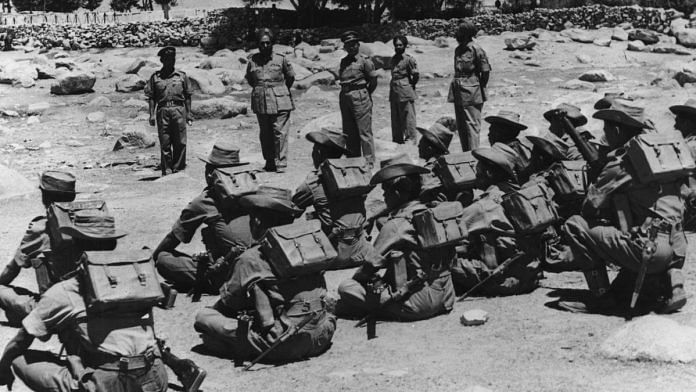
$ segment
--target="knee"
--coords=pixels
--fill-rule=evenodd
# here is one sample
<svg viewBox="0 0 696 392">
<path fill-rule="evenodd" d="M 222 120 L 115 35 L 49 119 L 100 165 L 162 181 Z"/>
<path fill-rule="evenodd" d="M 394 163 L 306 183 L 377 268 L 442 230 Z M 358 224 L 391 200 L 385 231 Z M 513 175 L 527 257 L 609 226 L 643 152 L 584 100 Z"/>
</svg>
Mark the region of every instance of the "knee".
<svg viewBox="0 0 696 392">
<path fill-rule="evenodd" d="M 562 229 L 563 233 L 574 237 L 586 235 L 590 230 L 589 225 L 586 220 L 582 217 L 578 215 L 575 215 L 571 217 L 563 224 Z"/>
</svg>

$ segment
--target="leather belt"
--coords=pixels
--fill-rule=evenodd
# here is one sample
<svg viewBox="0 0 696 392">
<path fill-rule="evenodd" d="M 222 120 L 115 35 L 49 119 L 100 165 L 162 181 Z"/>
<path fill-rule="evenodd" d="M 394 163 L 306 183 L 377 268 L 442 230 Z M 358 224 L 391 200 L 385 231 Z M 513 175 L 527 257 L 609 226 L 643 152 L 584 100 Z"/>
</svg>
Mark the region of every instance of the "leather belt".
<svg viewBox="0 0 696 392">
<path fill-rule="evenodd" d="M 184 102 L 182 101 L 163 101 L 165 102 L 161 102 L 157 105 L 160 107 L 179 107 L 184 106 Z"/>
<path fill-rule="evenodd" d="M 341 91 L 345 93 L 349 92 L 363 89 L 367 89 L 367 85 L 365 84 L 343 84 L 345 85 L 341 85 Z"/>
<path fill-rule="evenodd" d="M 106 370 L 110 370 L 124 372 L 148 368 L 152 366 L 156 358 L 161 357 L 159 350 L 154 348 L 149 348 L 144 354 L 133 356 L 117 356 L 102 352 L 96 353 L 91 353 L 87 354 L 87 359 L 88 366 Z"/>
</svg>

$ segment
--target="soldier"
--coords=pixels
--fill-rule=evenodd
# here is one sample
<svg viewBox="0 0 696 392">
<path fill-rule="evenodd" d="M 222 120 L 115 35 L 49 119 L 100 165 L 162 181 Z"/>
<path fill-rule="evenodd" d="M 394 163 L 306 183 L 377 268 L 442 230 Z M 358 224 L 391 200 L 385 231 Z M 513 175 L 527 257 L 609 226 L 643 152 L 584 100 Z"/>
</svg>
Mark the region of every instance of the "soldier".
<svg viewBox="0 0 696 392">
<path fill-rule="evenodd" d="M 664 299 L 657 304 L 657 311 L 666 313 L 678 310 L 686 303 L 683 276 L 680 269 L 684 262 L 686 247 L 686 239 L 681 226 L 682 216 L 685 208 L 682 194 L 686 179 L 679 179 L 662 183 L 638 183 L 633 167 L 626 162 L 622 147 L 634 137 L 653 130 L 645 121 L 643 108 L 631 106 L 617 99 L 609 109 L 599 110 L 593 117 L 604 121 L 604 133 L 610 149 L 614 150 L 596 182 L 588 190 L 581 215 L 572 216 L 564 225 L 574 260 L 580 263 L 593 298 L 585 302 L 559 301 L 559 308 L 575 312 L 604 312 L 617 310 L 617 305 L 627 302 L 621 286 L 625 282 L 629 290 L 634 289 L 631 278 L 637 274 L 643 263 L 647 263 L 647 278 L 665 278 L 667 289 L 658 294 Z M 621 270 L 611 289 L 605 263 L 620 266 Z"/>
<path fill-rule="evenodd" d="M 424 167 L 430 171 L 422 176 L 422 188 L 421 200 L 426 204 L 436 201 L 456 200 L 456 196 L 444 189 L 441 181 L 433 171 L 436 159 L 441 156 L 449 154 L 449 146 L 454 135 L 446 126 L 441 123 L 444 118 L 439 120 L 429 128 L 416 127 L 422 136 L 418 143 L 419 158 L 425 160 Z"/>
<path fill-rule="evenodd" d="M 203 282 L 207 282 L 205 290 L 214 292 L 226 277 L 232 260 L 251 244 L 251 234 L 248 227 L 249 218 L 242 209 L 237 206 L 230 207 L 223 204 L 212 185 L 212 172 L 219 168 L 231 168 L 249 164 L 240 161 L 238 149 L 229 144 L 217 142 L 208 157 L 198 158 L 206 163 L 205 172 L 207 185 L 201 194 L 191 201 L 182 212 L 172 228 L 155 250 L 153 254 L 158 271 L 165 279 L 173 283 L 177 289 L 189 290 L 197 283 L 196 274 L 200 263 L 209 257 L 216 262 L 208 268 Z M 207 253 L 205 259 L 193 258 L 175 250 L 180 243 L 189 243 L 197 230 L 203 223 L 207 226 L 201 231 Z"/>
<path fill-rule="evenodd" d="M 347 145 L 352 157 L 363 156 L 373 165 L 375 160 L 374 141 L 372 130 L 372 94 L 377 86 L 377 77 L 374 65 L 371 60 L 359 53 L 360 45 L 356 31 L 349 31 L 343 34 L 342 39 L 347 55 L 340 62 L 338 79 L 341 86 L 339 101 L 342 119 L 342 128 L 347 137 Z"/>
<path fill-rule="evenodd" d="M 22 268 L 29 268 L 47 256 L 51 249 L 50 239 L 46 227 L 47 219 L 45 215 L 33 218 L 12 260 L 8 263 L 0 274 L 0 308 L 4 311 L 10 325 L 19 326 L 22 319 L 35 307 L 39 295 L 23 288 L 10 285 L 19 274 Z M 76 198 L 75 186 L 76 180 L 72 174 L 59 171 L 46 171 L 39 177 L 39 187 L 41 191 L 43 205 L 46 210 L 53 202 L 71 202 Z"/>
<path fill-rule="evenodd" d="M 562 140 L 560 142 L 567 146 L 560 160 L 579 160 L 583 158 L 570 136 L 565 133 L 563 126 L 552 114 L 554 109 L 544 113 L 544 117 L 549 123 L 549 132 Z M 589 141 L 594 138 L 590 132 L 580 128 L 588 122 L 587 118 L 583 115 L 578 107 L 565 103 L 560 103 L 554 110 L 564 110 L 568 116 L 566 116 L 570 121 L 572 126 L 576 128 L 579 134 Z"/>
<path fill-rule="evenodd" d="M 326 283 L 321 273 L 302 276 L 290 280 L 278 278 L 271 266 L 272 262 L 262 253 L 258 243 L 269 228 L 291 223 L 301 211 L 290 200 L 290 190 L 261 186 L 257 194 L 242 197 L 240 203 L 250 211 L 250 228 L 257 244 L 251 247 L 236 260 L 233 272 L 220 291 L 220 297 L 213 307 L 203 309 L 196 315 L 195 328 L 201 335 L 205 347 L 215 353 L 241 360 L 254 358 L 267 349 L 292 327 L 309 320 L 296 335 L 285 341 L 265 357 L 269 361 L 293 361 L 321 354 L 329 348 L 335 329 L 335 318 L 326 308 Z M 246 314 L 253 315 L 250 324 L 245 323 Z"/>
<path fill-rule="evenodd" d="M 457 31 L 456 36 L 459 46 L 455 49 L 454 60 L 454 78 L 450 86 L 448 101 L 454 103 L 457 126 L 463 151 L 469 151 L 478 147 L 481 122 L 481 113 L 483 105 L 487 98 L 486 89 L 491 69 L 485 51 L 477 44 L 473 40 L 478 30 L 472 22 L 467 20 L 460 25 Z"/>
<path fill-rule="evenodd" d="M 671 112 L 675 115 L 675 121 L 674 128 L 681 133 L 696 156 L 696 99 L 689 99 L 682 105 L 674 105 L 669 108 Z"/>
<path fill-rule="evenodd" d="M 416 138 L 416 123 L 415 100 L 416 98 L 415 87 L 419 79 L 419 74 L 416 61 L 412 56 L 405 54 L 405 50 L 408 45 L 408 39 L 403 35 L 398 35 L 393 38 L 393 42 L 395 53 L 391 60 L 391 72 L 390 93 L 389 97 L 391 108 L 392 141 L 399 144 L 409 141 L 415 142 Z"/>
<path fill-rule="evenodd" d="M 528 171 L 529 161 L 531 157 L 531 148 L 523 142 L 518 137 L 521 131 L 527 129 L 527 126 L 521 123 L 519 114 L 511 111 L 500 111 L 497 115 L 489 116 L 484 119 L 490 124 L 488 138 L 491 146 L 497 143 L 505 144 L 511 147 L 518 155 L 517 164 L 519 165 L 518 169 L 519 183 L 524 183 L 528 178 Z"/>
<path fill-rule="evenodd" d="M 176 51 L 174 47 L 166 47 L 157 52 L 163 67 L 151 76 L 144 91 L 149 103 L 149 122 L 152 127 L 157 123 L 161 152 L 161 166 L 162 176 L 166 175 L 168 170 L 173 174 L 186 168 L 186 127 L 192 125 L 193 119 L 191 115 L 191 93 L 189 80 L 185 72 L 175 69 Z"/>
<path fill-rule="evenodd" d="M 322 224 L 322 229 L 331 241 L 338 253 L 338 257 L 331 263 L 336 266 L 355 267 L 363 264 L 365 260 L 371 258 L 374 250 L 368 240 L 364 227 L 366 219 L 365 201 L 367 194 L 339 200 L 333 200 L 327 196 L 322 177 L 317 169 L 310 173 L 305 181 L 297 190 L 292 199 L 298 208 L 305 209 L 312 204 L 318 217 Z M 336 159 L 350 152 L 346 148 L 347 143 L 345 134 L 326 129 L 319 131 L 311 132 L 306 135 L 307 140 L 313 143 L 312 158 L 315 170 L 327 159 Z"/>
<path fill-rule="evenodd" d="M 290 112 L 295 109 L 294 103 L 289 89 L 294 84 L 295 76 L 292 66 L 284 55 L 273 52 L 274 37 L 269 29 L 261 29 L 257 35 L 257 40 L 259 47 L 259 52 L 250 56 L 246 72 L 246 79 L 253 88 L 251 98 L 251 106 L 258 119 L 260 130 L 260 140 L 263 156 L 266 161 L 264 171 L 283 173 L 287 165 L 287 153 L 288 149 L 287 140 L 290 122 Z"/>
<path fill-rule="evenodd" d="M 456 255 L 454 246 L 448 246 L 427 250 L 420 247 L 411 219 L 414 214 L 427 208 L 418 200 L 421 192 L 421 175 L 427 173 L 427 169 L 410 163 L 400 155 L 397 160 L 389 159 L 381 162 L 381 169 L 372 177 L 371 184 L 381 184 L 384 191 L 384 198 L 390 213 L 389 218 L 382 228 L 374 244 L 378 257 L 368 260 L 356 273 L 352 278 L 340 284 L 338 291 L 340 298 L 337 308 L 341 310 L 341 314 L 348 317 L 362 316 L 369 312 L 379 312 L 374 317 L 411 321 L 426 319 L 452 310 L 454 298 L 450 269 Z M 378 310 L 396 292 L 411 285 L 414 289 L 401 301 L 391 303 Z M 378 276 L 378 271 L 384 268 L 388 269 L 384 276 Z"/>
<path fill-rule="evenodd" d="M 529 292 L 538 287 L 540 264 L 535 257 L 536 252 L 533 248 L 537 241 L 518 241 L 512 226 L 503 213 L 491 217 L 495 212 L 487 211 L 486 216 L 465 218 L 471 221 L 469 225 L 471 231 L 465 252 L 459 256 L 452 269 L 452 277 L 456 291 L 460 293 L 467 292 L 488 276 L 505 261 L 515 255 L 522 246 L 528 246 L 522 259 L 514 263 L 502 274 L 480 287 L 480 293 L 486 295 L 511 295 Z M 465 212 L 467 217 L 471 212 L 480 211 L 477 207 L 477 202 L 483 205 L 491 200 L 495 203 L 499 203 L 503 194 L 521 189 L 518 180 L 519 156 L 510 146 L 498 143 L 491 148 L 480 148 L 473 151 L 473 155 L 478 159 L 478 169 L 485 191 Z M 483 222 L 494 222 L 489 225 Z M 495 211 L 502 212 L 502 208 Z"/>
</svg>

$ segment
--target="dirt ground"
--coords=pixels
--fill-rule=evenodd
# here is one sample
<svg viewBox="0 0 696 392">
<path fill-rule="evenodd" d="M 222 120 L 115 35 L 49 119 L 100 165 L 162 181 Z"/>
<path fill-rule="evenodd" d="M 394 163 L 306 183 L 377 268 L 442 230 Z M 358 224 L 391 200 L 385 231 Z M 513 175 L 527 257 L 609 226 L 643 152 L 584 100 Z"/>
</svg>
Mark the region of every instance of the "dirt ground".
<svg viewBox="0 0 696 392">
<path fill-rule="evenodd" d="M 450 314 L 414 323 L 378 323 L 378 339 L 366 341 L 365 330 L 353 328 L 354 321 L 339 320 L 332 348 L 319 358 L 277 367 L 261 366 L 248 373 L 234 367 L 230 360 L 199 354 L 200 340 L 192 327 L 196 310 L 215 301 L 210 296 L 195 304 L 181 295 L 174 310 L 156 310 L 157 332 L 167 338 L 174 352 L 193 359 L 209 372 L 203 388 L 206 392 L 235 390 L 296 391 L 461 391 L 477 385 L 496 391 L 696 391 L 696 366 L 639 362 L 624 362 L 603 358 L 597 348 L 611 333 L 625 323 L 623 318 L 564 313 L 545 305 L 556 300 L 560 289 L 584 290 L 585 282 L 580 273 L 546 274 L 542 287 L 528 295 L 499 298 L 480 298 L 457 304 Z M 27 90 L 0 85 L 0 109 L 41 101 L 51 102 L 51 108 L 40 117 L 40 124 L 27 125 L 25 119 L 0 119 L 0 162 L 35 180 L 37 173 L 49 168 L 63 168 L 75 173 L 82 196 L 106 199 L 120 227 L 131 233 L 120 242 L 119 248 L 155 247 L 170 228 L 181 210 L 204 186 L 203 165 L 195 156 L 207 154 L 215 140 L 234 140 L 254 167 L 262 167 L 255 116 L 241 116 L 233 119 L 197 121 L 189 132 L 187 171 L 150 182 L 159 174 L 146 166 L 159 158 L 158 149 L 110 152 L 116 138 L 125 127 L 140 127 L 155 135 L 137 110 L 122 105 L 129 98 L 142 99 L 141 93 L 126 94 L 113 92 L 114 77 L 98 80 L 95 93 L 70 97 L 50 96 L 46 80 Z M 543 111 L 565 100 L 580 106 L 588 116 L 592 105 L 605 91 L 624 91 L 634 95 L 660 129 L 671 129 L 672 119 L 667 106 L 683 103 L 695 90 L 687 88 L 662 89 L 649 84 L 672 61 L 690 61 L 693 56 L 625 52 L 626 43 L 614 42 L 611 48 L 575 43 L 543 42 L 530 54 L 541 67 L 527 66 L 503 49 L 503 37 L 483 37 L 478 41 L 488 53 L 493 67 L 489 99 L 483 114 L 491 114 L 501 109 L 518 111 L 530 126 L 529 135 L 544 130 Z M 310 144 L 301 137 L 304 127 L 337 120 L 338 109 L 337 88 L 325 89 L 330 93 L 313 98 L 295 94 L 298 109 L 292 115 L 289 171 L 283 175 L 260 173 L 261 181 L 294 189 L 310 169 Z M 42 212 L 38 192 L 22 197 L 3 200 L 0 204 L 0 260 L 10 260 L 30 219 Z M 427 127 L 441 115 L 453 115 L 452 107 L 445 102 L 449 77 L 422 80 L 418 87 L 419 124 Z M 374 128 L 381 158 L 403 149 L 415 156 L 415 148 L 390 146 L 387 80 L 382 79 L 374 98 Z M 618 80 L 595 84 L 596 91 L 572 91 L 559 88 L 565 80 L 576 79 L 584 70 L 608 69 Z M 450 71 L 453 48 L 438 49 L 430 46 L 417 56 L 423 72 Z M 89 51 L 86 58 L 120 67 L 139 55 L 153 56 L 154 50 Z M 463 311 L 478 308 L 488 311 L 491 319 L 481 327 L 463 327 L 458 320 Z M 681 312 L 667 317 L 696 327 L 696 304 L 692 298 Z M 686 268 L 688 292 L 696 292 L 696 271 L 691 244 Z M 351 270 L 326 273 L 329 290 L 334 294 L 340 281 L 352 275 Z M 84 105 L 100 94 L 114 102 L 111 107 L 95 109 Z M 85 114 L 98 110 L 106 112 L 106 123 L 88 124 Z M 35 288 L 33 271 L 24 271 L 16 283 Z M 6 326 L 0 328 L 0 345 L 6 342 L 16 331 Z M 203 250 L 198 236 L 182 250 Z M 2 54 L 0 60 L 31 57 L 22 53 Z M 587 127 L 597 134 L 602 126 L 593 119 Z M 582 64 L 575 58 L 580 53 L 590 58 L 590 64 Z M 45 345 L 54 351 L 60 349 L 55 339 Z M 247 100 L 248 91 L 233 94 Z M 198 50 L 183 49 L 183 57 Z M 34 148 L 49 141 L 49 148 Z M 18 382 L 14 390 L 27 390 Z M 370 198 L 381 196 L 378 190 Z"/>
</svg>

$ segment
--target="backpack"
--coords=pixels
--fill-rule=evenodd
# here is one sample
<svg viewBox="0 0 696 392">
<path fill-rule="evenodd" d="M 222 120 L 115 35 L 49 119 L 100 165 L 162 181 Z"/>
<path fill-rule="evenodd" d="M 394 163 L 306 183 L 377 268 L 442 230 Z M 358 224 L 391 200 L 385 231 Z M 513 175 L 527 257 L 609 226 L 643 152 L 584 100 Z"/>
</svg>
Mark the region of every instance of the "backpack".
<svg viewBox="0 0 696 392">
<path fill-rule="evenodd" d="M 320 170 L 325 189 L 328 197 L 335 199 L 343 199 L 351 197 L 363 195 L 369 193 L 373 187 L 370 183 L 372 175 L 370 167 L 367 161 L 364 157 L 358 157 L 354 158 L 330 159 L 323 162 L 320 166 Z"/>
<path fill-rule="evenodd" d="M 287 225 L 270 228 L 266 233 L 261 241 L 261 250 L 276 273 L 281 278 L 295 277 L 311 274 L 331 268 L 331 262 L 337 257 L 337 253 L 327 236 L 321 229 L 320 221 L 313 220 L 311 221 L 300 221 Z"/>
<path fill-rule="evenodd" d="M 230 172 L 219 168 L 214 170 L 211 175 L 214 192 L 218 195 L 220 201 L 224 202 L 247 195 L 256 193 L 259 185 L 256 176 L 255 171 L 251 170 Z"/>
<path fill-rule="evenodd" d="M 464 190 L 475 188 L 478 186 L 479 182 L 477 174 L 477 160 L 469 150 L 467 152 L 445 155 L 439 157 L 436 161 L 433 170 L 440 178 L 444 186 L 449 189 Z"/>
<path fill-rule="evenodd" d="M 522 235 L 542 232 L 548 227 L 558 221 L 559 217 L 555 206 L 552 201 L 554 195 L 552 190 L 546 185 L 542 183 L 531 183 L 517 191 L 511 192 L 503 195 L 501 204 L 516 233 Z"/>
<path fill-rule="evenodd" d="M 550 168 L 546 177 L 549 184 L 556 196 L 560 199 L 574 199 L 583 197 L 586 193 L 587 174 L 585 161 L 562 161 L 554 163 Z"/>
<path fill-rule="evenodd" d="M 109 211 L 104 200 L 87 200 L 87 201 L 65 202 L 59 202 L 53 203 L 49 206 L 47 214 L 47 231 L 50 238 L 52 251 L 58 251 L 73 246 L 73 241 L 71 236 L 60 232 L 58 228 L 73 226 L 75 212 L 87 210 L 92 210 L 101 214 L 109 215 Z M 102 241 L 91 244 L 97 246 L 104 245 L 109 241 Z M 102 250 L 97 248 L 88 250 Z"/>
<path fill-rule="evenodd" d="M 93 251 L 87 252 L 83 264 L 86 277 L 85 299 L 89 310 L 100 312 L 111 311 L 127 312 L 148 310 L 164 297 L 158 278 L 153 259 L 149 250 L 136 250 L 134 251 Z"/>
<path fill-rule="evenodd" d="M 678 178 L 689 176 L 696 168 L 696 164 L 689 147 L 680 132 L 664 132 L 638 135 L 629 141 L 626 155 L 634 168 L 638 181 L 642 183 L 660 182 L 669 182 Z"/>
<path fill-rule="evenodd" d="M 431 248 L 454 244 L 459 242 L 468 236 L 468 231 L 463 217 L 464 210 L 460 202 L 443 202 L 434 207 L 413 215 L 412 219 L 420 245 L 424 248 Z"/>
<path fill-rule="evenodd" d="M 497 196 L 485 195 L 463 209 L 463 218 L 469 233 L 469 235 L 492 231 L 505 235 L 513 234 L 513 227 L 506 215 L 501 204 L 500 198 Z"/>
</svg>

